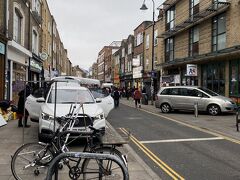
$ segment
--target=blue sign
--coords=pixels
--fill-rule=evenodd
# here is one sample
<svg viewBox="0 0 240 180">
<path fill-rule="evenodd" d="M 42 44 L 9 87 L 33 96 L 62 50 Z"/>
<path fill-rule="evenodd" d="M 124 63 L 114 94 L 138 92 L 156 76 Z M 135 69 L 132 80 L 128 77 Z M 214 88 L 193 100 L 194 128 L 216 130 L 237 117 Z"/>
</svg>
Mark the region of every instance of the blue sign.
<svg viewBox="0 0 240 180">
<path fill-rule="evenodd" d="M 3 54 L 4 56 L 5 52 L 5 44 L 4 44 L 0 42 L 0 54 Z"/>
</svg>

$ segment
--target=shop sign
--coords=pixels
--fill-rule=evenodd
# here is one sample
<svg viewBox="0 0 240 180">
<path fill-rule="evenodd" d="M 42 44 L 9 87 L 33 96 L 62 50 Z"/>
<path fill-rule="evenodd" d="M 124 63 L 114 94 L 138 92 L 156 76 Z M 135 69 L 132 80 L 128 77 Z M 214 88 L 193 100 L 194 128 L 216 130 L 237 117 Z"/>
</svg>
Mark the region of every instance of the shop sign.
<svg viewBox="0 0 240 180">
<path fill-rule="evenodd" d="M 187 72 L 186 76 L 197 76 L 197 65 L 193 64 L 187 64 L 187 69 L 186 67 L 187 71 L 185 72 Z"/>
<path fill-rule="evenodd" d="M 140 66 L 140 59 L 138 58 L 133 58 L 132 61 L 132 65 L 135 67 Z"/>
<path fill-rule="evenodd" d="M 133 68 L 133 78 L 136 78 L 134 79 L 138 78 L 142 78 L 142 68 L 143 70 L 142 66 L 138 67 Z"/>
<path fill-rule="evenodd" d="M 48 56 L 48 54 L 44 52 L 40 53 L 40 58 L 43 60 L 47 60 Z"/>
<path fill-rule="evenodd" d="M 3 54 L 4 56 L 5 52 L 5 44 L 4 44 L 0 42 L 0 54 Z"/>
<path fill-rule="evenodd" d="M 42 65 L 38 62 L 33 59 L 31 59 L 30 62 L 30 69 L 34 71 L 41 72 L 42 70 Z"/>
</svg>

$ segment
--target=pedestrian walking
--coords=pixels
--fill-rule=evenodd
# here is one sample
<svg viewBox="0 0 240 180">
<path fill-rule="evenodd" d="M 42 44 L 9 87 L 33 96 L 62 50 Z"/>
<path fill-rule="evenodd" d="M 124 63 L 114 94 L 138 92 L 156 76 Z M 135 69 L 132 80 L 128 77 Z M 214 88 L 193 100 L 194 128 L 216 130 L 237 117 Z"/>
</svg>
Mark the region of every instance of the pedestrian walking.
<svg viewBox="0 0 240 180">
<path fill-rule="evenodd" d="M 138 88 L 136 88 L 134 92 L 134 95 L 133 95 L 135 102 L 135 106 L 137 109 L 138 105 L 140 109 L 141 108 L 140 99 L 142 98 L 142 94 Z"/>
<path fill-rule="evenodd" d="M 24 122 L 23 122 L 22 118 L 23 120 L 24 112 L 24 106 L 26 99 L 31 93 L 31 89 L 29 85 L 26 85 L 26 88 L 20 91 L 18 95 L 19 96 L 18 105 L 17 115 L 18 117 L 18 127 L 23 127 L 23 124 L 24 123 L 24 127 L 28 128 L 29 127 L 31 126 L 27 124 L 28 115 L 29 115 L 27 111 L 25 109 L 25 117 Z"/>
<path fill-rule="evenodd" d="M 126 93 L 126 97 L 128 101 L 129 99 L 129 97 L 131 93 L 129 88 L 127 88 Z"/>
<path fill-rule="evenodd" d="M 114 105 L 116 109 L 119 105 L 120 92 L 119 92 L 118 88 L 115 88 L 113 95 L 114 101 Z"/>
</svg>

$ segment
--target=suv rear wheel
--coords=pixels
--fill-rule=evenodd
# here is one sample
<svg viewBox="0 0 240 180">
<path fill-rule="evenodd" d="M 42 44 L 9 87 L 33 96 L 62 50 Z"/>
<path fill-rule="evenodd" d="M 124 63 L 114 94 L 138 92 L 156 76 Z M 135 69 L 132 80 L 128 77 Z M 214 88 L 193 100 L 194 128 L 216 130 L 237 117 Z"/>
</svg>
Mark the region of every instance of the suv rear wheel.
<svg viewBox="0 0 240 180">
<path fill-rule="evenodd" d="M 215 104 L 212 104 L 208 106 L 207 110 L 209 114 L 214 116 L 220 114 L 221 111 L 219 106 Z"/>
<path fill-rule="evenodd" d="M 169 113 L 171 111 L 171 107 L 168 103 L 164 103 L 161 105 L 161 109 L 162 113 Z"/>
</svg>

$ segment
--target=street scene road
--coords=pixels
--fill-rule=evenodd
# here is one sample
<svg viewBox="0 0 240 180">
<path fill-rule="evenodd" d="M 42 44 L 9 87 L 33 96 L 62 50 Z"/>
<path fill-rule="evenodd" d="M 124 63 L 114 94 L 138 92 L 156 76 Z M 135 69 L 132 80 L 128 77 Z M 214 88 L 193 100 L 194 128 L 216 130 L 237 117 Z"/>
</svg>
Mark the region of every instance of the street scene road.
<svg viewBox="0 0 240 180">
<path fill-rule="evenodd" d="M 133 137 L 131 142 L 131 146 L 152 169 L 163 179 L 240 179 L 240 159 L 239 154 L 240 148 L 239 144 L 230 141 L 221 136 L 217 136 L 210 133 L 203 132 L 201 129 L 195 129 L 176 122 L 171 121 L 165 118 L 157 116 L 154 114 L 121 104 L 120 107 L 111 112 L 108 120 L 113 126 L 121 131 L 130 131 Z M 231 115 L 225 115 L 227 116 L 234 117 Z M 217 121 L 219 117 L 215 117 Z M 193 115 L 192 118 L 194 120 Z"/>
</svg>

